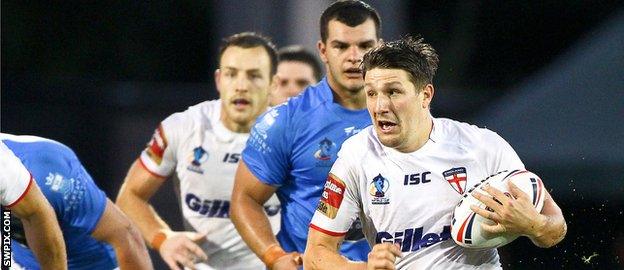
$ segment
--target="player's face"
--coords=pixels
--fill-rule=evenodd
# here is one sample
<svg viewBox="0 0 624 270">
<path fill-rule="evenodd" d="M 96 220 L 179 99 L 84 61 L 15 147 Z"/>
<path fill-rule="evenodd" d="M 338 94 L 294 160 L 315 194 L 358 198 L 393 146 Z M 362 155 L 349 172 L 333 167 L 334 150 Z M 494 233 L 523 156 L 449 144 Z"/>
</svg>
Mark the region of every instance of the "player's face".
<svg viewBox="0 0 624 270">
<path fill-rule="evenodd" d="M 270 58 L 266 50 L 262 47 L 244 48 L 235 46 L 231 46 L 224 51 L 220 60 L 220 68 L 216 71 L 215 76 L 217 86 L 222 102 L 222 112 L 221 119 L 227 127 L 237 126 L 247 126 L 251 124 L 259 114 L 266 110 L 268 98 L 268 92 L 271 81 L 270 76 L 270 69 L 271 65 Z"/>
<path fill-rule="evenodd" d="M 433 93 L 433 86 L 429 83 L 421 89 L 416 89 L 415 85 L 409 80 L 409 75 L 406 71 L 399 69 L 390 69 L 374 68 L 366 73 L 364 90 L 367 97 L 367 107 L 379 139 L 385 146 L 394 148 L 402 152 L 416 151 L 424 133 L 429 133 L 425 129 L 429 120 L 429 106 Z"/>
<path fill-rule="evenodd" d="M 328 35 L 327 39 L 324 43 L 319 41 L 318 45 L 321 59 L 326 64 L 328 81 L 333 88 L 339 88 L 334 90 L 354 92 L 358 92 L 362 90 L 363 86 L 363 79 L 359 65 L 362 61 L 363 55 L 377 45 L 378 41 L 374 22 L 371 18 L 353 28 L 336 20 L 330 20 L 328 24 Z"/>
<path fill-rule="evenodd" d="M 309 65 L 305 63 L 297 61 L 283 61 L 278 64 L 275 79 L 275 88 L 272 93 L 271 99 L 271 104 L 276 105 L 285 102 L 288 97 L 296 96 L 309 85 L 316 83 L 313 68 Z"/>
</svg>

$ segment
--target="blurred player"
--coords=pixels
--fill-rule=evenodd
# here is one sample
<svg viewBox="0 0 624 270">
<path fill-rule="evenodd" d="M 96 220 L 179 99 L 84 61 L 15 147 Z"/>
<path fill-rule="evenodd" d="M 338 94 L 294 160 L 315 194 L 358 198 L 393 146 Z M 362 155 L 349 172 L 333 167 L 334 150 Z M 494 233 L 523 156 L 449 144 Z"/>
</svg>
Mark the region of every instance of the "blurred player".
<svg viewBox="0 0 624 270">
<path fill-rule="evenodd" d="M 269 88 L 276 66 L 277 58 L 273 44 L 266 38 L 254 33 L 247 32 L 230 36 L 223 41 L 218 58 L 219 68 L 215 73 L 216 87 L 220 94 L 220 100 L 202 102 L 183 112 L 173 114 L 160 123 L 147 147 L 130 169 L 116 201 L 125 213 L 137 223 L 145 239 L 157 250 L 171 269 L 180 269 L 179 264 L 189 268 L 205 269 L 212 267 L 219 269 L 259 269 L 263 264 L 249 249 L 241 239 L 229 218 L 230 199 L 236 167 L 253 123 L 257 116 L 267 109 Z M 179 197 L 187 232 L 175 232 L 157 215 L 148 202 L 167 178 L 173 175 L 179 180 Z M 279 201 L 274 197 L 263 209 L 270 217 L 277 229 L 279 222 Z"/>
<path fill-rule="evenodd" d="M 103 191 L 98 188 L 91 177 L 72 150 L 63 144 L 51 140 L 33 136 L 18 136 L 0 133 L 0 139 L 11 149 L 33 176 L 48 201 L 56 212 L 66 245 L 68 269 L 105 269 L 109 270 L 118 267 L 122 269 L 151 269 L 152 265 L 147 250 L 139 232 L 126 216 L 108 199 Z M 13 252 L 15 261 L 21 266 L 27 269 L 38 269 L 39 265 L 29 248 L 13 240 Z"/>
<path fill-rule="evenodd" d="M 53 270 L 62 269 L 67 269 L 67 262 L 63 238 L 53 210 L 49 203 L 48 203 L 30 174 L 15 155 L 11 152 L 4 143 L 0 142 L 0 202 L 2 206 L 7 208 L 22 222 L 26 240 L 30 246 L 41 266 L 41 269 L 49 269 Z M 13 268 L 19 269 L 17 265 L 13 265 Z"/>
<path fill-rule="evenodd" d="M 491 175 L 504 170 L 524 169 L 524 165 L 509 144 L 494 132 L 445 118 L 432 118 L 429 108 L 434 94 L 432 82 L 438 63 L 438 56 L 432 47 L 418 39 L 407 38 L 384 44 L 368 53 L 364 58 L 363 65 L 368 110 L 374 124 L 347 140 L 341 149 L 328 177 L 322 198 L 312 220 L 304 262 L 306 269 L 416 269 L 458 269 L 462 268 L 501 269 L 496 249 L 483 250 L 465 249 L 450 239 L 450 227 L 454 208 L 461 199 L 465 189 L 456 186 L 471 186 Z M 550 247 L 562 240 L 567 228 L 560 209 L 547 193 L 542 214 L 537 212 L 525 194 L 512 184 L 510 188 L 515 200 L 490 187 L 484 190 L 499 200 L 501 204 L 486 196 L 477 196 L 495 212 L 478 211 L 498 224 L 482 228 L 494 234 L 507 232 L 528 236 L 539 247 Z M 366 237 L 373 248 L 366 263 L 349 262 L 339 254 L 338 248 L 351 224 L 359 216 L 362 220 Z M 469 176 L 461 180 L 455 173 Z"/>
<path fill-rule="evenodd" d="M 338 1 L 329 6 L 323 13 L 320 20 L 321 39 L 318 43 L 319 54 L 327 69 L 327 77 L 318 84 L 307 88 L 302 94 L 274 108 L 259 118 L 253 129 L 237 173 L 232 199 L 232 219 L 244 240 L 267 265 L 275 269 L 293 269 L 301 263 L 300 255 L 305 249 L 309 223 L 319 199 L 329 170 L 343 141 L 371 123 L 365 105 L 362 74 L 359 67 L 363 55 L 379 43 L 380 20 L 376 10 L 361 1 Z M 341 253 L 354 260 L 365 260 L 370 248 L 364 239 L 360 227 L 356 224 L 343 245 Z M 275 193 L 279 196 L 283 208 L 281 229 L 276 238 L 271 232 L 268 219 L 260 206 Z"/>
<path fill-rule="evenodd" d="M 309 85 L 315 84 L 322 79 L 322 73 L 320 64 L 313 54 L 301 46 L 293 45 L 278 50 L 278 61 L 277 72 L 274 78 L 274 86 L 271 92 L 271 98 L 270 105 L 273 106 L 283 103 L 289 98 L 297 95 Z"/>
</svg>

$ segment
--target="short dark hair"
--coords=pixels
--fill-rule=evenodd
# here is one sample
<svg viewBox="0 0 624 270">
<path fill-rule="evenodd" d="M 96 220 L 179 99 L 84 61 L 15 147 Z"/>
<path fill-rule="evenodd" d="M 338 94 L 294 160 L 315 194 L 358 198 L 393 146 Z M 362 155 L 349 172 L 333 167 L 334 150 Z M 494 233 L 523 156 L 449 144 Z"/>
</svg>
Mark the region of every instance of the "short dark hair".
<svg viewBox="0 0 624 270">
<path fill-rule="evenodd" d="M 418 92 L 420 87 L 432 83 L 434 77 L 438 67 L 439 58 L 435 50 L 430 44 L 424 43 L 424 39 L 420 37 L 415 37 L 407 36 L 398 40 L 382 44 L 373 49 L 365 54 L 361 65 L 364 77 L 366 72 L 374 68 L 395 69 L 401 69 L 407 72 L 410 76 L 410 80 L 417 88 Z"/>
<path fill-rule="evenodd" d="M 234 46 L 238 47 L 245 48 L 263 47 L 267 53 L 270 59 L 271 68 L 270 69 L 270 76 L 272 76 L 276 73 L 277 65 L 277 54 L 275 45 L 272 42 L 270 38 L 258 33 L 252 32 L 243 32 L 236 34 L 232 35 L 223 39 L 219 48 L 219 53 L 218 58 L 219 64 L 223 54 L 227 48 Z"/>
<path fill-rule="evenodd" d="M 319 82 L 322 76 L 321 64 L 313 53 L 301 46 L 297 45 L 293 45 L 285 47 L 278 50 L 277 54 L 278 56 L 278 64 L 285 61 L 290 61 L 301 62 L 308 65 L 312 68 L 314 77 Z"/>
<path fill-rule="evenodd" d="M 376 35 L 379 39 L 381 32 L 381 20 L 377 11 L 369 5 L 361 1 L 355 0 L 344 0 L 340 1 L 337 1 L 330 5 L 322 14 L 320 20 L 320 33 L 322 42 L 326 42 L 328 35 L 328 25 L 329 21 L 334 19 L 351 27 L 357 26 L 363 23 L 370 18 L 374 21 L 376 28 Z"/>
</svg>

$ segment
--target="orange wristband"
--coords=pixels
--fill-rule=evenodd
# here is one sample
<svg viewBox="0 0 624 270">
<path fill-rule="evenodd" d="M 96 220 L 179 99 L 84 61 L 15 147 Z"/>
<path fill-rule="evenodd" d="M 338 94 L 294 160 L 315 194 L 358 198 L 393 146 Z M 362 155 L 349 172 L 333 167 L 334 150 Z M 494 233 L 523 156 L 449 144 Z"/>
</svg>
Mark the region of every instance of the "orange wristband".
<svg viewBox="0 0 624 270">
<path fill-rule="evenodd" d="M 288 254 L 277 244 L 271 244 L 266 250 L 263 254 L 261 259 L 269 269 L 272 267 L 276 260 Z"/>
<path fill-rule="evenodd" d="M 167 238 L 166 234 L 164 232 L 161 231 L 157 233 L 156 234 L 151 241 L 151 245 L 153 249 L 158 251 L 160 248 L 160 247 L 162 244 Z"/>
</svg>

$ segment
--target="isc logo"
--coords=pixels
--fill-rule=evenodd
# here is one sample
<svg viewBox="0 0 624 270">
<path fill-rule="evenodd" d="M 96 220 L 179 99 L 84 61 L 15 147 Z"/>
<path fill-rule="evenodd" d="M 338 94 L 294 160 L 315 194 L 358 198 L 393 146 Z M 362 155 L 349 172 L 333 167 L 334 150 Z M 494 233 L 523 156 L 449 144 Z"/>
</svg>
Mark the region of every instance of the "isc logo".
<svg viewBox="0 0 624 270">
<path fill-rule="evenodd" d="M 226 153 L 222 160 L 225 163 L 238 163 L 240 158 L 240 154 L 238 153 Z"/>
<path fill-rule="evenodd" d="M 391 233 L 387 232 L 378 232 L 376 236 L 376 243 L 394 243 L 400 245 L 402 252 L 416 251 L 423 247 L 427 247 L 439 242 L 450 239 L 451 235 L 451 230 L 450 226 L 444 226 L 442 231 L 439 235 L 435 233 L 430 233 L 423 235 L 423 227 L 407 229 L 403 231 Z"/>
<path fill-rule="evenodd" d="M 427 183 L 432 181 L 427 177 L 432 173 L 428 171 L 425 171 L 427 172 L 413 174 L 405 175 L 404 176 L 404 185 L 417 185 L 421 183 Z"/>
</svg>

